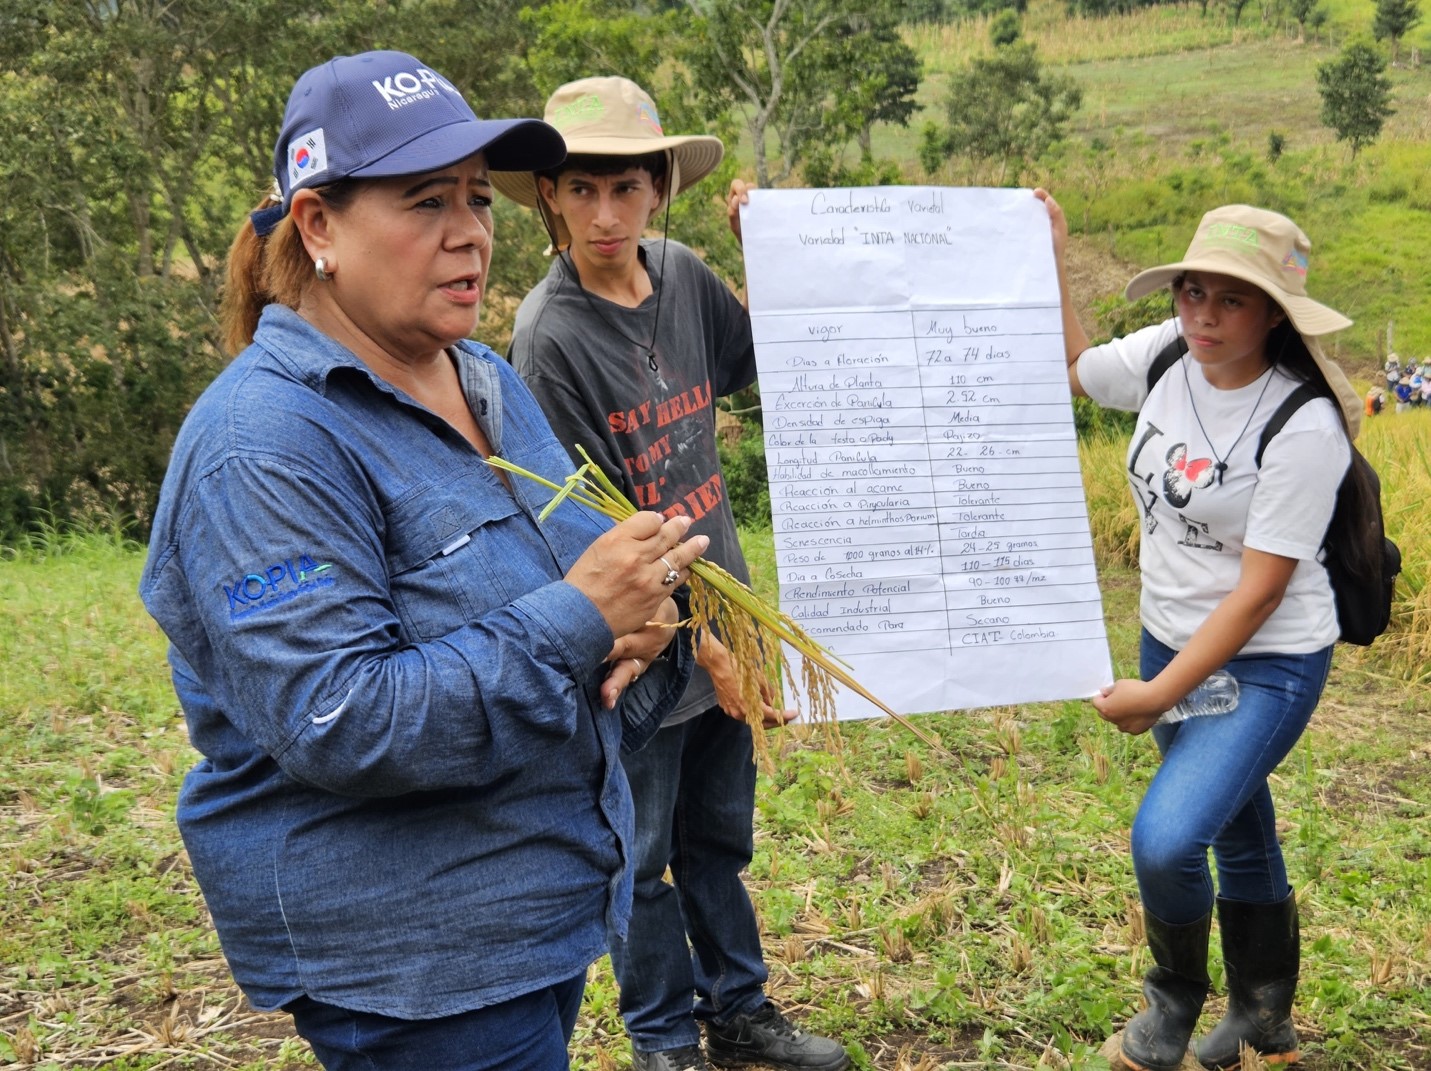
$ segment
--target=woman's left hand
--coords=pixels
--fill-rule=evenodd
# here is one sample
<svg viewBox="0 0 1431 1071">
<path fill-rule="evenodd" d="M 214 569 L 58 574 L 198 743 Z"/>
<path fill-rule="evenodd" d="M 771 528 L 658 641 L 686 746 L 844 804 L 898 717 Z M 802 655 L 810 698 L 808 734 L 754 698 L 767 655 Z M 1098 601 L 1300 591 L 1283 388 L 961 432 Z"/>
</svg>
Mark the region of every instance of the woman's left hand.
<svg viewBox="0 0 1431 1071">
<path fill-rule="evenodd" d="M 673 600 L 667 598 L 662 604 L 653 620 L 642 627 L 617 639 L 607 659 L 611 668 L 600 689 L 604 709 L 610 710 L 614 708 L 621 695 L 649 666 L 651 661 L 663 652 L 675 636 L 674 625 L 679 619 L 679 611 Z"/>
<path fill-rule="evenodd" d="M 1099 715 L 1122 732 L 1135 735 L 1147 732 L 1168 708 L 1160 691 L 1148 682 L 1130 679 L 1120 679 L 1091 700 Z"/>
<path fill-rule="evenodd" d="M 734 178 L 726 195 L 726 203 L 729 226 L 737 241 L 743 245 L 740 211 L 741 207 L 749 203 L 749 192 L 757 187 L 738 178 Z"/>
<path fill-rule="evenodd" d="M 1065 257 L 1068 239 L 1068 225 L 1066 215 L 1062 207 L 1048 191 L 1042 188 L 1037 188 L 1033 191 L 1035 197 L 1044 202 L 1049 216 L 1054 251 L 1057 263 L 1062 266 Z"/>
</svg>

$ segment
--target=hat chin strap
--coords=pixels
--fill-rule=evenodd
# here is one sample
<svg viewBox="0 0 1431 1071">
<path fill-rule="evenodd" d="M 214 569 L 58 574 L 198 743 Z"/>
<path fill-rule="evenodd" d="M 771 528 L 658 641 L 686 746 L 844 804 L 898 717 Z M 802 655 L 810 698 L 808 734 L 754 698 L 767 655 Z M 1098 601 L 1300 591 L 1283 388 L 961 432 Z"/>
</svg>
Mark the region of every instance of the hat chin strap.
<svg viewBox="0 0 1431 1071">
<path fill-rule="evenodd" d="M 678 158 L 673 150 L 667 150 L 666 154 L 668 161 L 668 179 L 666 193 L 666 206 L 668 211 L 671 202 L 679 191 L 681 182 L 680 169 Z"/>
<path fill-rule="evenodd" d="M 551 241 L 544 251 L 544 256 L 555 257 L 559 255 L 563 247 L 558 229 L 558 218 L 551 210 L 538 186 L 537 192 L 536 205 L 539 215 Z"/>
</svg>

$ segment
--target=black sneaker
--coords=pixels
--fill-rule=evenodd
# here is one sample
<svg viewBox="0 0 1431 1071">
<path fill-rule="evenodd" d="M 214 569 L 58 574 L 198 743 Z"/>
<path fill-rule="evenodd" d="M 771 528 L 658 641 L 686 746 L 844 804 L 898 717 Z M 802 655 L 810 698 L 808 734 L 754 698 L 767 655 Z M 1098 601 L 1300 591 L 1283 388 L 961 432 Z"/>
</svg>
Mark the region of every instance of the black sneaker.
<svg viewBox="0 0 1431 1071">
<path fill-rule="evenodd" d="M 647 1052 L 632 1049 L 632 1071 L 708 1071 L 708 1066 L 699 1046 L 685 1046 L 672 1049 Z"/>
<path fill-rule="evenodd" d="M 842 1046 L 832 1039 L 806 1033 L 794 1025 L 768 1000 L 754 1013 L 737 1017 L 723 1027 L 710 1021 L 705 1023 L 707 1050 L 711 1062 L 723 1066 L 765 1065 L 784 1071 L 842 1071 L 851 1063 Z"/>
</svg>

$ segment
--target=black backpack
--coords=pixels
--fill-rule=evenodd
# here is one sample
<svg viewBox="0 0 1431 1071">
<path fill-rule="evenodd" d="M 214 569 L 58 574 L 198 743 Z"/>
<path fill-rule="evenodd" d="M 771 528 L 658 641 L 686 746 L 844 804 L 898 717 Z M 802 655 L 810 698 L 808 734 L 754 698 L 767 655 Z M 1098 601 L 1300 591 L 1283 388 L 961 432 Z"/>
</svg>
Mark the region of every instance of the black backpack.
<svg viewBox="0 0 1431 1071">
<path fill-rule="evenodd" d="M 1350 467 L 1339 488 L 1333 512 L 1323 544 L 1323 562 L 1333 591 L 1341 641 L 1368 647 L 1389 625 L 1396 578 L 1401 569 L 1401 551 L 1385 534 L 1379 479 L 1373 467 L 1352 443 Z M 1332 397 L 1326 384 L 1303 382 L 1276 409 L 1261 433 L 1254 458 L 1259 469 L 1266 446 L 1300 407 L 1316 397 Z M 1180 361 L 1187 350 L 1187 342 L 1179 335 L 1156 356 L 1146 375 L 1149 392 L 1167 370 Z"/>
</svg>

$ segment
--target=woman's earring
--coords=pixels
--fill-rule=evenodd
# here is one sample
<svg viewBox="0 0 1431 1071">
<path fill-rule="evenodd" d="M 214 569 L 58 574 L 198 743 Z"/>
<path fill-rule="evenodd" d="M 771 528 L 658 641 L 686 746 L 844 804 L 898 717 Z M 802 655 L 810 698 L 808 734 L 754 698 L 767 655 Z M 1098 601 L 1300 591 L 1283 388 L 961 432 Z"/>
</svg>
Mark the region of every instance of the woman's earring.
<svg viewBox="0 0 1431 1071">
<path fill-rule="evenodd" d="M 331 273 L 327 268 L 325 258 L 320 257 L 315 260 L 314 265 L 317 278 L 321 281 L 328 281 L 331 277 Z"/>
</svg>

